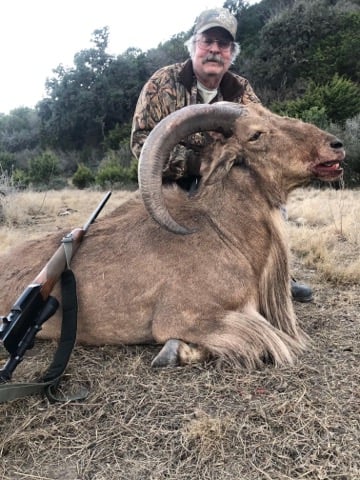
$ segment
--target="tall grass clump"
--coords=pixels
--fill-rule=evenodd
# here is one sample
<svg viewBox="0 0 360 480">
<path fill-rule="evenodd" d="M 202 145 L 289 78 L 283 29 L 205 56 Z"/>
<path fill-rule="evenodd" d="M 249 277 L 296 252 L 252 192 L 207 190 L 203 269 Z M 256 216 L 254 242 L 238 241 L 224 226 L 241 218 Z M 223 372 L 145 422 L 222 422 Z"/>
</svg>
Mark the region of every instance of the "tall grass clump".
<svg viewBox="0 0 360 480">
<path fill-rule="evenodd" d="M 360 226 L 358 220 L 360 216 L 360 191 L 347 189 L 309 189 L 296 190 L 291 198 L 289 204 L 289 232 L 292 251 L 301 258 L 301 263 L 317 270 L 324 279 L 334 282 L 351 283 L 358 283 L 360 279 Z"/>
</svg>

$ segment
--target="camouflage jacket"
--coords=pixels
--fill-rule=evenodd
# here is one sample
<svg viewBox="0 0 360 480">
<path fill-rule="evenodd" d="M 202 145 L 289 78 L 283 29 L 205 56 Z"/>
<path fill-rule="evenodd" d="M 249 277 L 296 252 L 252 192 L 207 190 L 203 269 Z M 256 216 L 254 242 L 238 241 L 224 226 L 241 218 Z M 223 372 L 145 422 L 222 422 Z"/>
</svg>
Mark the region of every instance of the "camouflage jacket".
<svg viewBox="0 0 360 480">
<path fill-rule="evenodd" d="M 190 59 L 183 63 L 179 63 L 164 67 L 155 72 L 144 86 L 139 97 L 133 119 L 131 138 L 131 149 L 136 158 L 139 158 L 142 147 L 151 130 L 164 118 L 171 113 L 188 105 L 203 102 L 197 88 L 197 82 Z M 176 146 L 163 173 L 164 178 L 175 180 L 181 177 L 198 173 L 199 164 L 197 158 L 201 149 L 210 142 L 210 136 L 203 133 L 197 133 L 185 139 L 180 144 Z M 211 103 L 224 100 L 242 104 L 247 104 L 252 102 L 259 103 L 260 101 L 247 80 L 240 76 L 228 71 L 224 75 L 219 88 L 218 93 Z"/>
</svg>

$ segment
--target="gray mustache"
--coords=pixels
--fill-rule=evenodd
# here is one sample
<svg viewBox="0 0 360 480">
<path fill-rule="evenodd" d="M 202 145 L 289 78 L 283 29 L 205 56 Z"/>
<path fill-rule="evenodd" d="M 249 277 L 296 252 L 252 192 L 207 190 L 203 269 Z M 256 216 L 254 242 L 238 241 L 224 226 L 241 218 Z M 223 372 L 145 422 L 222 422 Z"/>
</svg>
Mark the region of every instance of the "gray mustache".
<svg viewBox="0 0 360 480">
<path fill-rule="evenodd" d="M 203 61 L 203 63 L 212 62 L 216 62 L 220 64 L 221 65 L 223 65 L 223 62 L 220 56 L 218 55 L 208 55 Z"/>
</svg>

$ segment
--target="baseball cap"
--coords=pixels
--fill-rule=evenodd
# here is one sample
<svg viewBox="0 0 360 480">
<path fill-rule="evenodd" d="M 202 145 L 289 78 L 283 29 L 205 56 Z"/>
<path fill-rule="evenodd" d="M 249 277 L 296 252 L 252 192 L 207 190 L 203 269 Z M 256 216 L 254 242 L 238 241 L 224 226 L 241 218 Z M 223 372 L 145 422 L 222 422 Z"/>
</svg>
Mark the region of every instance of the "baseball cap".
<svg viewBox="0 0 360 480">
<path fill-rule="evenodd" d="M 194 30 L 194 34 L 201 33 L 211 28 L 218 27 L 225 29 L 231 36 L 234 41 L 237 29 L 237 20 L 228 10 L 224 8 L 217 8 L 215 9 L 210 9 L 202 12 L 197 19 Z"/>
</svg>

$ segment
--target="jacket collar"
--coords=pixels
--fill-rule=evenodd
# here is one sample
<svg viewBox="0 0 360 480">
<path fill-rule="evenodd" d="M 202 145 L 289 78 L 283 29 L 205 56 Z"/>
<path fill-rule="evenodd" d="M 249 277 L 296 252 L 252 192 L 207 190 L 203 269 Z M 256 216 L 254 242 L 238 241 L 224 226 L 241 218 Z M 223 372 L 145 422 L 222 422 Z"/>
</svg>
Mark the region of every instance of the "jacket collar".
<svg viewBox="0 0 360 480">
<path fill-rule="evenodd" d="M 239 96 L 243 93 L 243 89 L 235 76 L 231 72 L 227 71 L 224 75 L 221 81 L 220 86 L 220 91 L 224 101 L 231 101 L 235 98 Z M 195 80 L 195 76 L 191 58 L 184 63 L 179 75 L 181 82 L 190 93 Z"/>
</svg>

